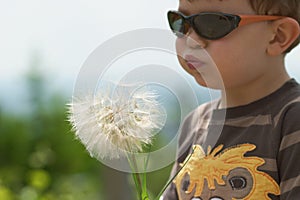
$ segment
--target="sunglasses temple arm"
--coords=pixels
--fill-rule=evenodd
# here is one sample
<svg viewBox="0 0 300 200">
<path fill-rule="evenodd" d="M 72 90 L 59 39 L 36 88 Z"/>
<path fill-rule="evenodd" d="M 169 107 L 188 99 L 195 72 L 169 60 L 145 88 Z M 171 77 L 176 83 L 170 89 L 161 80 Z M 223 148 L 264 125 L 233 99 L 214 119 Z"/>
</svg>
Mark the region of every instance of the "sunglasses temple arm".
<svg viewBox="0 0 300 200">
<path fill-rule="evenodd" d="M 264 15 L 260 16 L 246 15 L 240 15 L 241 19 L 240 23 L 239 24 L 240 26 L 252 23 L 263 21 L 276 20 L 284 18 L 281 16 L 272 16 Z"/>
</svg>

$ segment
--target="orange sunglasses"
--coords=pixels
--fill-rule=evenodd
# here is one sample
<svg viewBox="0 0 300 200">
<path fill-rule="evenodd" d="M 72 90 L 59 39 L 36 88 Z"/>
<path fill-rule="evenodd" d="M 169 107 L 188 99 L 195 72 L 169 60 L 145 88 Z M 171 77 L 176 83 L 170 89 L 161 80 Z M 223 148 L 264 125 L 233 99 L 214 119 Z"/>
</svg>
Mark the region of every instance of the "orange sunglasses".
<svg viewBox="0 0 300 200">
<path fill-rule="evenodd" d="M 171 30 L 179 37 L 182 37 L 189 32 L 190 27 L 192 27 L 198 35 L 206 39 L 213 40 L 219 39 L 225 36 L 231 32 L 239 26 L 262 21 L 276 20 L 279 19 L 284 18 L 284 16 L 255 15 L 236 15 L 218 12 L 204 12 L 197 14 L 189 16 L 184 16 L 181 12 L 175 11 L 168 11 L 168 19 Z"/>
</svg>

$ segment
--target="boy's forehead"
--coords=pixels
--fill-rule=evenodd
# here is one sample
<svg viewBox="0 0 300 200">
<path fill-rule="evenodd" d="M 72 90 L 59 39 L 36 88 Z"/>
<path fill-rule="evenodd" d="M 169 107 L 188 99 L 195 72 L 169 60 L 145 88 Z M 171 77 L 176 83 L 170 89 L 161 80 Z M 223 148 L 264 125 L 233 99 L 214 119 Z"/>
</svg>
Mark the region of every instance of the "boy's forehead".
<svg viewBox="0 0 300 200">
<path fill-rule="evenodd" d="M 212 11 L 225 12 L 239 14 L 255 14 L 255 13 L 251 6 L 249 2 L 249 0 L 179 0 L 179 11 L 181 11 L 188 15 L 197 13 L 198 12 Z"/>
<path fill-rule="evenodd" d="M 181 1 L 194 2 L 205 1 L 209 2 L 214 1 L 222 2 L 223 1 L 227 1 L 225 0 L 179 0 L 181 3 Z"/>
<path fill-rule="evenodd" d="M 193 1 L 219 1 L 220 2 L 225 0 L 186 0 L 190 2 L 193 2 Z M 225 1 L 226 1 L 226 0 Z"/>
</svg>

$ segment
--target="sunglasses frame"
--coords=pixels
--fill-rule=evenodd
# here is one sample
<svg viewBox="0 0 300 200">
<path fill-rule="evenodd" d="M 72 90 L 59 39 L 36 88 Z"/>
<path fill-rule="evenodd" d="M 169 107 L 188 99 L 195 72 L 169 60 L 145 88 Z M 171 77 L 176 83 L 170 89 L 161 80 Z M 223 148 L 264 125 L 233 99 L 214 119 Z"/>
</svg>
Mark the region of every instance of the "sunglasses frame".
<svg viewBox="0 0 300 200">
<path fill-rule="evenodd" d="M 264 15 L 238 15 L 219 12 L 203 12 L 196 14 L 188 16 L 187 16 L 182 13 L 178 11 L 168 11 L 168 15 L 167 13 L 169 25 L 171 29 L 178 37 L 182 37 L 188 33 L 188 30 L 192 27 L 197 34 L 202 37 L 209 40 L 216 40 L 224 37 L 230 33 L 235 29 L 240 26 L 246 25 L 252 23 L 264 21 L 276 20 L 284 18 L 284 16 Z M 229 30 L 220 35 L 213 37 L 209 37 L 202 34 L 202 33 L 198 31 L 197 26 L 194 22 L 196 17 L 200 15 L 213 15 L 213 14 L 225 17 L 230 23 L 231 26 Z M 170 21 L 170 14 L 175 14 L 179 16 L 183 21 L 183 25 L 181 26 L 185 29 L 183 31 L 182 29 L 182 33 L 173 29 L 172 27 L 172 23 Z"/>
</svg>

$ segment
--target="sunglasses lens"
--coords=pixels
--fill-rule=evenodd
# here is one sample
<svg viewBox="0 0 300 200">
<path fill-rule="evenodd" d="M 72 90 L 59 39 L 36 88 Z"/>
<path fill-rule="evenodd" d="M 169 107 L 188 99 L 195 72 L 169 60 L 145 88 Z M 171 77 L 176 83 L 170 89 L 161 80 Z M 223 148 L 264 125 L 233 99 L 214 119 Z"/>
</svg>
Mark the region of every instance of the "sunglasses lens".
<svg viewBox="0 0 300 200">
<path fill-rule="evenodd" d="M 178 12 L 172 11 L 168 11 L 168 19 L 171 30 L 179 37 L 183 37 L 189 30 L 191 25 L 197 34 L 206 39 L 214 40 L 219 39 L 225 36 L 229 33 L 236 27 L 235 22 L 236 19 L 231 15 L 220 13 L 202 13 L 188 17 L 187 18 Z"/>
<path fill-rule="evenodd" d="M 187 23 L 185 23 L 185 21 L 183 17 L 179 14 L 175 12 L 170 11 L 169 13 L 168 11 L 168 19 L 171 30 L 179 37 L 183 37 L 184 33 L 185 35 L 188 29 L 189 28 Z"/>
<path fill-rule="evenodd" d="M 205 13 L 195 16 L 195 17 L 193 21 L 195 31 L 201 36 L 208 39 L 218 39 L 225 36 L 233 30 L 232 25 L 230 19 L 226 16 L 220 14 L 212 13 Z"/>
</svg>

